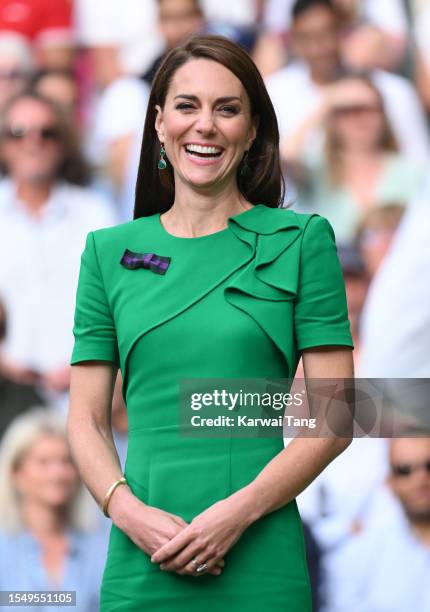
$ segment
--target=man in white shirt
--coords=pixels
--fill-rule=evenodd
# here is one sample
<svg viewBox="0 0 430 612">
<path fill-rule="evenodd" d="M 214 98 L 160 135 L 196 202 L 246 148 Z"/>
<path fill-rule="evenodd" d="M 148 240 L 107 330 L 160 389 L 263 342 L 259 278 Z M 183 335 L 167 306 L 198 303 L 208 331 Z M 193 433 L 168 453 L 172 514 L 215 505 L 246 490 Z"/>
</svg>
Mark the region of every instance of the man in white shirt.
<svg viewBox="0 0 430 612">
<path fill-rule="evenodd" d="M 385 515 L 377 527 L 351 542 L 348 550 L 344 555 L 337 579 L 333 602 L 329 612 L 405 612 L 411 610 L 415 612 L 428 612 L 430 608 L 430 591 L 428 587 L 430 579 L 430 438 L 398 439 L 391 440 L 390 451 L 390 472 L 388 483 L 397 504 L 396 511 Z"/>
<path fill-rule="evenodd" d="M 0 144 L 1 163 L 8 176 L 0 185 L 0 297 L 6 313 L 6 336 L 0 350 L 0 366 L 9 377 L 18 381 L 38 384 L 53 402 L 60 401 L 68 389 L 70 372 L 69 359 L 73 345 L 72 329 L 75 298 L 81 256 L 88 231 L 115 224 L 116 214 L 110 203 L 103 200 L 87 188 L 71 182 L 78 160 L 72 161 L 72 154 L 67 144 L 66 129 L 51 103 L 35 94 L 25 94 L 6 107 Z"/>
<path fill-rule="evenodd" d="M 282 139 L 286 140 L 319 106 L 327 89 L 339 76 L 348 70 L 342 63 L 340 38 L 341 34 L 340 19 L 335 9 L 329 0 L 298 0 L 295 5 L 292 33 L 293 47 L 298 60 L 269 77 L 266 84 L 276 112 Z M 412 159 L 422 164 L 428 161 L 430 153 L 430 139 L 424 112 L 414 89 L 405 78 L 380 70 L 372 70 L 371 78 L 382 94 L 387 114 L 401 150 Z M 314 142 L 321 144 L 321 135 Z"/>
</svg>

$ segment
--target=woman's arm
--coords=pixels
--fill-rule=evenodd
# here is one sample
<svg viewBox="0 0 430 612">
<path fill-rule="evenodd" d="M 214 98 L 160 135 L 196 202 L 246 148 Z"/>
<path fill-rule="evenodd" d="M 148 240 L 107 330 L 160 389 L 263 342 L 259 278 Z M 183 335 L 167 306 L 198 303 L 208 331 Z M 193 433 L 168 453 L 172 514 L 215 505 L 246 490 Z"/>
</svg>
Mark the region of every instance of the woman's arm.
<svg viewBox="0 0 430 612">
<path fill-rule="evenodd" d="M 72 366 L 70 393 L 70 405 L 67 423 L 67 433 L 72 452 L 82 479 L 99 505 L 101 505 L 109 487 L 123 475 L 120 462 L 113 439 L 111 422 L 112 410 L 112 400 L 118 369 L 114 364 L 106 361 L 93 360 L 78 363 Z M 150 555 L 181 531 L 188 523 L 181 517 L 144 503 L 132 491 L 128 485 L 121 485 L 115 489 L 109 502 L 108 512 L 114 524 L 128 535 L 136 545 Z M 217 566 L 210 572 L 218 576 L 224 563 L 223 559 L 219 559 Z"/>
<path fill-rule="evenodd" d="M 261 517 L 287 504 L 306 488 L 334 458 L 349 446 L 352 438 L 321 437 L 323 438 L 296 438 L 267 464 L 253 481 L 228 497 L 214 504 L 194 519 L 191 524 L 152 556 L 153 561 L 162 564 L 161 568 L 174 572 L 183 567 L 190 568 L 190 561 L 195 555 L 201 560 L 207 560 L 209 570 L 216 564 L 218 558 L 223 557 L 239 538 L 244 530 Z M 320 347 L 303 351 L 304 370 L 306 379 L 314 378 L 349 379 L 354 375 L 351 349 L 340 347 Z"/>
<path fill-rule="evenodd" d="M 113 394 L 118 369 L 113 363 L 93 360 L 79 363 L 71 366 L 70 403 L 67 425 L 68 438 L 74 458 L 84 482 L 99 505 L 101 505 L 105 495 L 110 486 L 123 475 L 119 459 L 113 439 L 111 423 L 111 410 Z M 123 485 L 116 489 L 111 499 L 109 510 L 119 492 L 120 488 L 128 489 L 127 493 L 128 503 L 133 504 L 134 497 L 128 486 Z"/>
<path fill-rule="evenodd" d="M 247 512 L 251 511 L 252 521 L 256 520 L 262 516 L 281 507 L 293 499 L 307 487 L 323 470 L 327 465 L 349 446 L 351 438 L 338 438 L 333 436 L 317 438 L 305 437 L 297 437 L 282 451 L 276 455 L 242 493 L 248 500 Z M 305 379 L 351 379 L 354 375 L 352 353 L 351 349 L 340 347 L 320 347 L 303 351 L 303 359 Z"/>
</svg>

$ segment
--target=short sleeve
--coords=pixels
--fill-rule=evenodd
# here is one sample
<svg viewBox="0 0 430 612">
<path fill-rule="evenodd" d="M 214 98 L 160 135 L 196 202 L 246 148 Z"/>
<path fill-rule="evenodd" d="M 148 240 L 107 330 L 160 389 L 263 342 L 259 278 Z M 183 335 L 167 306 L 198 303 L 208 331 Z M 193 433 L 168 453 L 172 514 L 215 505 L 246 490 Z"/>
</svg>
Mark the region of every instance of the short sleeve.
<svg viewBox="0 0 430 612">
<path fill-rule="evenodd" d="M 299 351 L 304 349 L 318 346 L 339 345 L 354 347 L 350 331 L 344 279 L 337 253 L 334 232 L 329 222 L 323 216 L 313 215 L 307 223 L 302 240 L 299 274 L 299 284 L 295 306 L 294 322 L 297 347 Z"/>
<path fill-rule="evenodd" d="M 88 232 L 85 248 L 82 254 L 76 297 L 73 332 L 74 336 L 74 345 L 70 365 L 87 360 L 97 360 L 110 361 L 119 367 L 119 354 L 115 326 L 106 297 L 105 289 L 101 275 L 95 247 L 94 232 Z"/>
</svg>

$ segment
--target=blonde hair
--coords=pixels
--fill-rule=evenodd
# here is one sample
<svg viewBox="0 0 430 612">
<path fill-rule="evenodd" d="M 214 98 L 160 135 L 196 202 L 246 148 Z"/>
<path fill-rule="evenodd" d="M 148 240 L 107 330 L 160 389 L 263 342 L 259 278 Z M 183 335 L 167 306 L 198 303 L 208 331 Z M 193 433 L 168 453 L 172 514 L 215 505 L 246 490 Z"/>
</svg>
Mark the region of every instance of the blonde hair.
<svg viewBox="0 0 430 612">
<path fill-rule="evenodd" d="M 65 418 L 51 408 L 36 407 L 29 411 L 16 417 L 8 427 L 0 444 L 0 527 L 10 533 L 17 533 L 23 530 L 25 526 L 22 520 L 20 498 L 12 479 L 13 470 L 39 437 L 47 434 L 62 437 L 67 442 Z M 69 527 L 80 531 L 91 530 L 97 527 L 96 508 L 95 501 L 81 481 L 69 505 L 67 514 Z"/>
<path fill-rule="evenodd" d="M 328 175 L 331 184 L 339 186 L 342 182 L 342 172 L 343 168 L 341 147 L 338 139 L 335 134 L 333 114 L 327 120 L 325 132 L 325 155 L 327 163 Z M 383 118 L 383 124 L 380 137 L 377 146 L 380 149 L 388 153 L 399 152 L 399 147 L 387 116 L 383 98 L 379 90 L 367 76 L 359 75 L 348 75 L 341 78 L 338 82 L 349 80 L 356 81 L 360 81 L 368 86 L 376 95 L 378 101 L 378 105 Z"/>
</svg>

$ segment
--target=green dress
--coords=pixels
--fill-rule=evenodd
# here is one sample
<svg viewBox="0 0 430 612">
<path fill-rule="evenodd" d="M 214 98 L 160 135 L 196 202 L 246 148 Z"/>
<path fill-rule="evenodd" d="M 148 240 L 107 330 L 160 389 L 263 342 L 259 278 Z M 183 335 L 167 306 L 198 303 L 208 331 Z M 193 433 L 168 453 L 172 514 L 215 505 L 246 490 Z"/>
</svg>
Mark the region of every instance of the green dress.
<svg viewBox="0 0 430 612">
<path fill-rule="evenodd" d="M 228 219 L 227 228 L 200 238 L 175 237 L 165 230 L 158 214 L 89 233 L 82 257 L 75 311 L 73 364 L 89 360 L 109 360 L 122 369 L 123 392 L 129 419 L 129 444 L 124 473 L 133 492 L 141 501 L 179 515 L 189 523 L 198 513 L 251 482 L 267 463 L 284 448 L 282 437 L 193 437 L 181 435 L 179 428 L 179 384 L 184 378 L 293 378 L 302 349 L 324 345 L 352 346 L 343 280 L 331 226 L 322 216 L 301 214 L 260 204 Z M 231 605 L 236 612 L 311 612 L 310 590 L 300 516 L 295 500 L 253 523 L 225 556 L 226 565 L 221 575 L 184 576 L 162 570 L 118 528 L 112 523 L 106 564 L 101 587 L 101 611 L 217 612 Z M 164 276 L 146 268 L 128 269 L 119 263 L 125 250 L 171 257 L 170 264 Z"/>
</svg>

